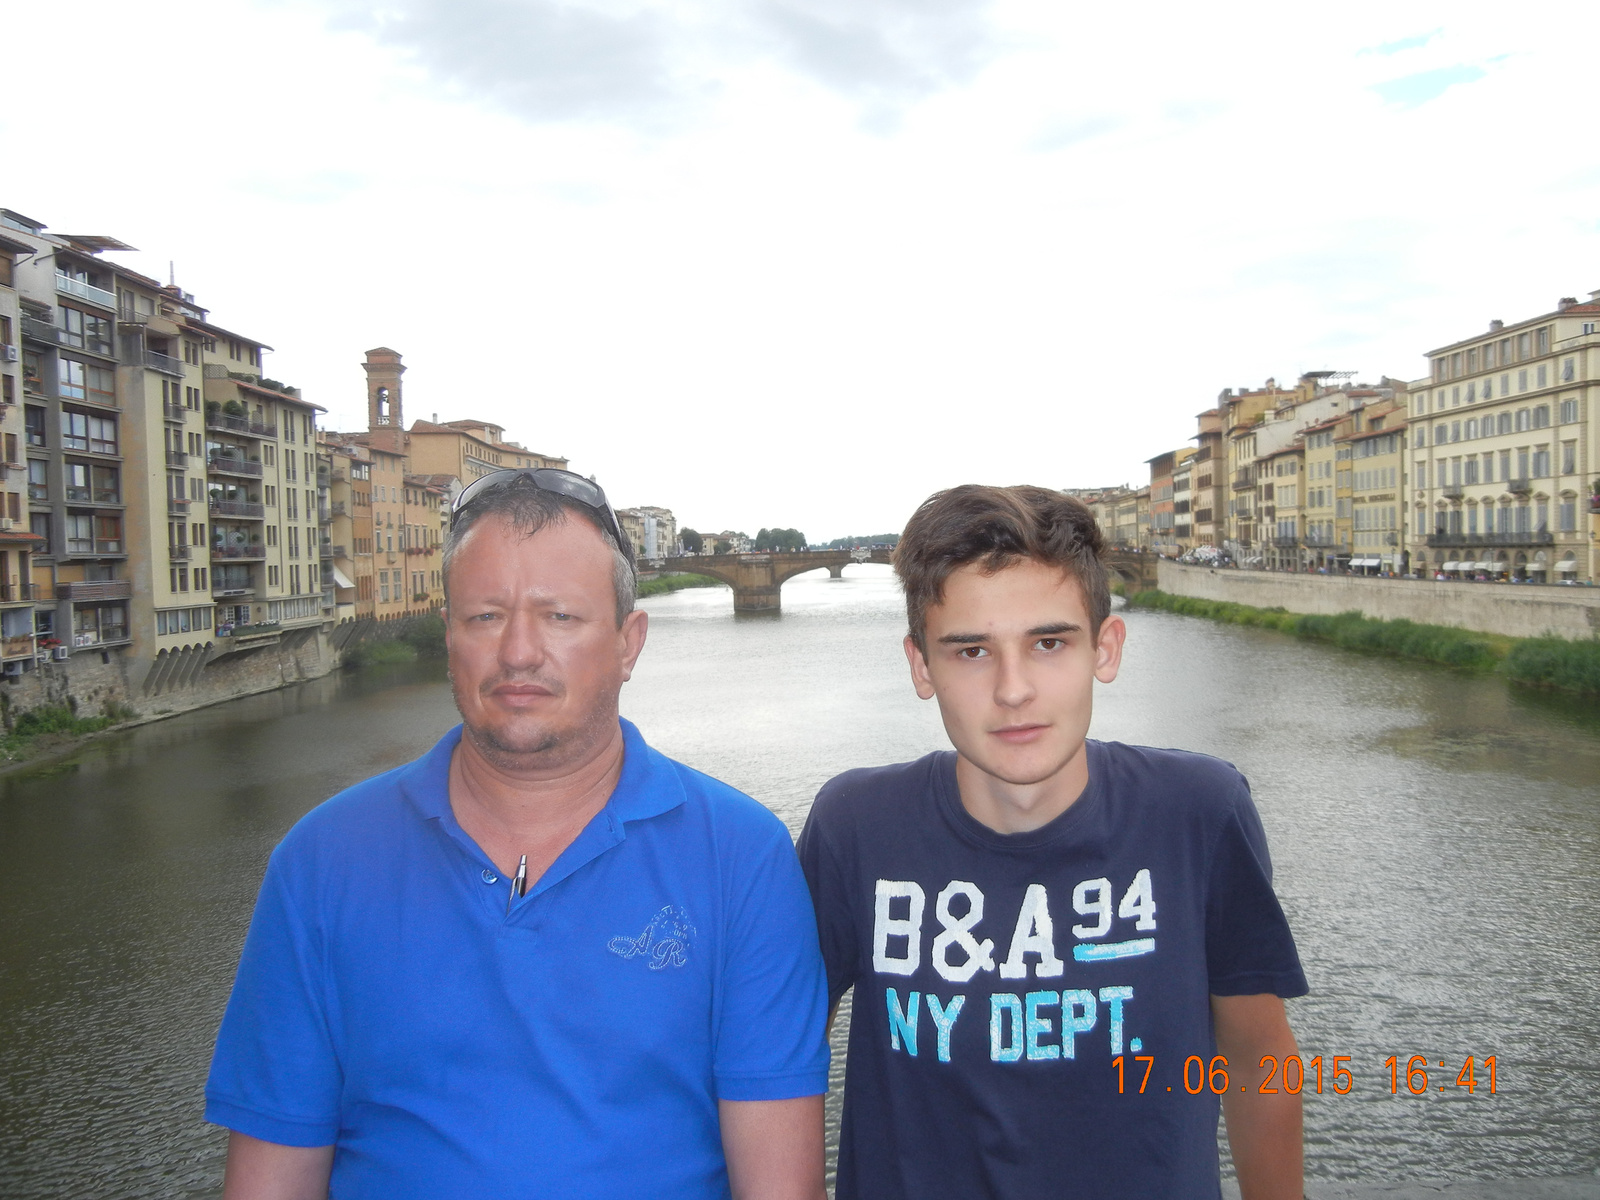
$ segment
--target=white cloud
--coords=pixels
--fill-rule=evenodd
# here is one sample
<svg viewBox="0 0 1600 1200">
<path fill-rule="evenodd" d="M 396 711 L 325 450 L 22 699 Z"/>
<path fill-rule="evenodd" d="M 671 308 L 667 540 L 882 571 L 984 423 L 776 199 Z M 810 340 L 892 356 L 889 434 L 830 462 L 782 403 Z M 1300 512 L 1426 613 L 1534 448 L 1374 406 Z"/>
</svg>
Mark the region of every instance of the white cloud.
<svg viewBox="0 0 1600 1200">
<path fill-rule="evenodd" d="M 1063 6 L 1036 2 L 629 5 L 622 0 L 571 7 L 489 0 L 444 9 L 409 0 L 376 10 L 175 0 L 161 25 L 109 0 L 87 0 L 72 69 L 101 87 L 62 88 L 52 55 L 19 55 L 13 94 L 52 96 L 51 127 L 107 131 L 72 171 L 57 154 L 10 172 L 0 202 L 73 232 L 109 232 L 144 248 L 133 264 L 165 279 L 167 259 L 218 320 L 274 344 L 273 375 L 302 386 L 346 428 L 364 416 L 360 353 L 382 343 L 405 352 L 408 416 L 479 414 L 598 476 L 622 503 L 665 503 L 696 527 L 798 526 L 815 538 L 894 527 L 929 490 L 965 479 L 1087 484 L 1136 479 L 1147 457 L 1184 441 L 1220 389 L 1321 367 L 1414 377 L 1424 349 L 1600 286 L 1600 160 L 1571 129 L 1585 107 L 1597 18 L 1587 5 L 1555 5 L 1525 24 L 1467 5 L 1402 3 L 1307 11 L 1284 5 Z M 1411 106 L 1386 101 L 1375 86 L 1464 65 L 1485 73 Z M 40 145 L 37 112 L 14 104 L 0 116 L 9 145 Z M 19 44 L 50 45 L 53 27 L 37 8 L 11 19 Z"/>
</svg>

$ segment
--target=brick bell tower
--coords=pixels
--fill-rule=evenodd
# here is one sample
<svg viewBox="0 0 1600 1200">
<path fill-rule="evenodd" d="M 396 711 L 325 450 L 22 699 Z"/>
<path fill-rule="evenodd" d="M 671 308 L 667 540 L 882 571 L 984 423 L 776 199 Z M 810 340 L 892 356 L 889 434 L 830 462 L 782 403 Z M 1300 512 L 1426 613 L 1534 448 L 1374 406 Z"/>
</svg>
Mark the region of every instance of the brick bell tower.
<svg viewBox="0 0 1600 1200">
<path fill-rule="evenodd" d="M 367 350 L 363 367 L 367 376 L 369 431 L 372 443 L 396 453 L 404 453 L 404 433 L 401 377 L 406 369 L 398 352 L 385 346 Z"/>
</svg>

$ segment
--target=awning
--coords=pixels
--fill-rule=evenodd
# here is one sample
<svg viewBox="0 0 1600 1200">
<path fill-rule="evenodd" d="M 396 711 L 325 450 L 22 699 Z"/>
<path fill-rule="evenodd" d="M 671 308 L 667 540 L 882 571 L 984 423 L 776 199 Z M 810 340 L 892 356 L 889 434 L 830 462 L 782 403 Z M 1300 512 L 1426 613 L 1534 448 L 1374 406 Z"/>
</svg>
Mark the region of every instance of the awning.
<svg viewBox="0 0 1600 1200">
<path fill-rule="evenodd" d="M 1480 570 L 1492 572 L 1498 570 L 1498 564 L 1488 561 L 1481 561 L 1476 564 L 1476 568 Z"/>
<path fill-rule="evenodd" d="M 355 585 L 336 565 L 332 568 L 336 584 L 339 588 L 351 589 L 355 589 Z"/>
<path fill-rule="evenodd" d="M 1548 565 L 1543 562 L 1534 562 L 1527 564 L 1527 570 L 1533 572 L 1544 573 L 1548 571 Z"/>
<path fill-rule="evenodd" d="M 1556 568 L 1558 572 L 1577 572 L 1578 566 L 1575 560 L 1567 559 L 1561 561 L 1556 564 Z"/>
<path fill-rule="evenodd" d="M 1455 561 L 1443 563 L 1440 569 L 1444 571 L 1454 571 L 1463 569 L 1463 564 Z"/>
</svg>

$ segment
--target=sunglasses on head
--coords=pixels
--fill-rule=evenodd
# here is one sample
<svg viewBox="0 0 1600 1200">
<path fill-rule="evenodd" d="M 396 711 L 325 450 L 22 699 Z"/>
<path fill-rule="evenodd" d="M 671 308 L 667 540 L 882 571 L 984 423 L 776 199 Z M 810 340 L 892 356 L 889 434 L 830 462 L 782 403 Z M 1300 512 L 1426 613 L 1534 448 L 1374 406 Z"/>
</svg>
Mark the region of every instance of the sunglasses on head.
<svg viewBox="0 0 1600 1200">
<path fill-rule="evenodd" d="M 452 516 L 458 515 L 488 494 L 521 479 L 526 479 L 539 489 L 568 497 L 599 513 L 604 527 L 618 548 L 631 558 L 631 544 L 623 538 L 614 512 L 600 486 L 591 480 L 568 470 L 552 468 L 510 468 L 492 472 L 468 484 L 457 496 L 452 506 Z"/>
</svg>

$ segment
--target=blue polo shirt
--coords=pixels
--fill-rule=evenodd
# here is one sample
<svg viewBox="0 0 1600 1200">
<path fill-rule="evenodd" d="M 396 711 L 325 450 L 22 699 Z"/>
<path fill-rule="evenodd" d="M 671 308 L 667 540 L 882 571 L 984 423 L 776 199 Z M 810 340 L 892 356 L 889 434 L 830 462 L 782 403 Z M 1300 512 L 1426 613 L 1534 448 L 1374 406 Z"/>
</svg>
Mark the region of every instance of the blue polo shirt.
<svg viewBox="0 0 1600 1200">
<path fill-rule="evenodd" d="M 298 822 L 271 857 L 218 1039 L 206 1092 L 206 1119 L 262 1140 L 291 1146 L 335 1146 L 332 1197 L 717 1197 L 729 1194 L 716 1102 L 792 1098 L 826 1092 L 825 983 L 811 904 L 788 833 L 775 816 L 752 799 L 649 748 L 631 722 L 622 721 L 626 760 L 613 797 L 508 914 L 509 882 L 458 825 L 449 804 L 447 778 L 459 726 L 421 759 L 337 794 Z"/>
</svg>

